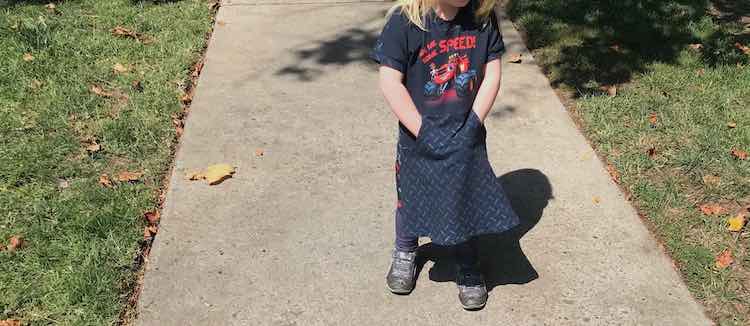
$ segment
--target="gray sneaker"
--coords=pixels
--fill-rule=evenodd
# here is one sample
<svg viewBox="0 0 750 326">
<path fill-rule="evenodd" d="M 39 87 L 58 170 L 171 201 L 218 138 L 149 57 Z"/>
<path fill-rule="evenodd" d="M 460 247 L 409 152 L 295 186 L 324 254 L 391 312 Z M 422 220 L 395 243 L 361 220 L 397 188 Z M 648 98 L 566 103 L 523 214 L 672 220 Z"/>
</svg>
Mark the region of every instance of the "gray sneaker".
<svg viewBox="0 0 750 326">
<path fill-rule="evenodd" d="M 488 299 L 488 295 L 485 283 L 480 271 L 477 265 L 467 265 L 457 264 L 457 282 L 459 293 L 459 300 L 464 309 L 469 310 L 478 310 L 484 307 Z"/>
<path fill-rule="evenodd" d="M 416 278 L 416 260 L 417 256 L 416 252 L 406 252 L 394 250 L 392 256 L 393 259 L 388 273 L 386 279 L 388 288 L 395 294 L 407 294 L 414 290 Z"/>
</svg>

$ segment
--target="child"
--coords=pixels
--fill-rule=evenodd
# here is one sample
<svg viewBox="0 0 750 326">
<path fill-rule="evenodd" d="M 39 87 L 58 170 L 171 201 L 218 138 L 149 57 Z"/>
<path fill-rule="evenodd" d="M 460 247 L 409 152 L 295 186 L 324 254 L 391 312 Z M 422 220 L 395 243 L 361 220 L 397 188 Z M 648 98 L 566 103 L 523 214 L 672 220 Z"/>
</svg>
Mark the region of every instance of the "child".
<svg viewBox="0 0 750 326">
<path fill-rule="evenodd" d="M 517 225 L 519 221 L 493 171 L 487 157 L 483 121 L 489 112 L 499 90 L 501 74 L 500 57 L 505 49 L 493 11 L 496 0 L 402 0 L 389 12 L 387 22 L 370 55 L 379 65 L 380 86 L 387 102 L 399 120 L 399 135 L 395 168 L 397 190 L 396 237 L 392 263 L 386 279 L 390 291 L 400 294 L 409 294 L 415 286 L 418 236 L 429 237 L 434 244 L 456 246 L 459 299 L 465 310 L 481 309 L 487 301 L 487 290 L 479 269 L 474 239 L 477 235 L 503 232 Z"/>
</svg>

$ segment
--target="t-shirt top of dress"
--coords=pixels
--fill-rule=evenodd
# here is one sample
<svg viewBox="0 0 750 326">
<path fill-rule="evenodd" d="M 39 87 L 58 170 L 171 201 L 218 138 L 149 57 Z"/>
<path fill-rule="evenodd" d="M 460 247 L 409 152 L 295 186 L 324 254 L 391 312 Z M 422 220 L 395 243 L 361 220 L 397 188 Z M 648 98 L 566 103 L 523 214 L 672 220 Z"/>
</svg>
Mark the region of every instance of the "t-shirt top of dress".
<svg viewBox="0 0 750 326">
<path fill-rule="evenodd" d="M 440 18 L 434 11 L 430 11 L 425 18 L 427 32 L 413 24 L 397 9 L 390 16 L 370 55 L 374 61 L 404 73 L 404 84 L 422 117 L 438 116 L 453 120 L 464 120 L 470 112 L 477 90 L 483 79 L 483 70 L 484 64 L 501 56 L 505 49 L 495 16 L 491 13 L 484 23 L 475 21 L 474 12 L 479 1 L 473 0 L 465 7 L 461 8 L 454 18 L 450 21 Z M 411 144 L 415 137 L 400 123 L 401 140 Z"/>
</svg>

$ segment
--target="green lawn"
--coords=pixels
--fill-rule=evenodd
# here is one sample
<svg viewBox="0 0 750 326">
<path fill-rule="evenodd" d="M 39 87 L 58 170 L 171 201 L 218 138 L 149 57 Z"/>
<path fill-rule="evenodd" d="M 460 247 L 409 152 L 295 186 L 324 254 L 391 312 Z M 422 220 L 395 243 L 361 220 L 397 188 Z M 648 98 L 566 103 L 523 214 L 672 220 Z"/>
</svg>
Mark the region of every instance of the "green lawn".
<svg viewBox="0 0 750 326">
<path fill-rule="evenodd" d="M 750 35 L 738 16 L 750 15 L 749 9 L 740 5 L 734 8 L 735 17 L 720 19 L 708 14 L 709 2 L 698 0 L 640 1 L 528 0 L 511 0 L 509 12 L 513 20 L 525 33 L 534 54 L 560 92 L 570 100 L 570 110 L 598 151 L 619 172 L 621 185 L 632 194 L 634 203 L 647 218 L 677 264 L 693 294 L 705 304 L 710 315 L 721 325 L 750 325 L 750 234 L 748 225 L 740 232 L 729 232 L 726 227 L 726 219 L 750 208 L 750 160 L 741 160 L 731 154 L 732 149 L 750 152 L 750 57 L 734 44 L 749 45 Z M 715 257 L 726 248 L 732 252 L 734 261 L 728 268 L 715 268 Z M 717 215 L 706 215 L 697 207 L 706 203 L 716 203 L 727 211 Z M 606 90 L 614 84 L 617 88 L 617 96 L 609 96 Z M 693 49 L 689 44 L 701 44 L 700 49 Z"/>
<path fill-rule="evenodd" d="M 161 1 L 113 0 L 72 0 L 56 3 L 53 9 L 44 1 L 0 1 L 0 246 L 5 246 L 11 236 L 21 235 L 26 244 L 16 251 L 0 251 L 0 319 L 19 319 L 25 324 L 116 324 L 134 284 L 137 272 L 132 268 L 143 239 L 143 213 L 156 207 L 162 183 L 169 166 L 175 138 L 173 115 L 181 112 L 181 89 L 189 79 L 189 71 L 201 54 L 213 19 L 206 0 Z M 113 36 L 112 31 L 117 25 L 142 34 L 141 40 Z M 114 177 L 121 171 L 143 172 L 138 182 L 117 182 Z M 103 172 L 112 178 L 114 187 L 104 187 L 98 181 Z M 100 96 L 91 91 L 94 84 L 113 96 Z M 90 152 L 85 149 L 94 142 L 102 149 Z M 113 66 L 121 64 L 127 71 L 115 73 Z"/>
</svg>

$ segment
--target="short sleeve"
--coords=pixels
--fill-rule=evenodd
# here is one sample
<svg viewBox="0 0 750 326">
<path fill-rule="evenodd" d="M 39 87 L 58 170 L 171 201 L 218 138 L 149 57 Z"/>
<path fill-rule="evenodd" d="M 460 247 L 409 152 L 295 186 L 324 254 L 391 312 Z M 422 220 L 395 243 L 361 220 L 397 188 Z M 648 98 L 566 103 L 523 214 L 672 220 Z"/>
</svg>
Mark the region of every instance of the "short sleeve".
<svg viewBox="0 0 750 326">
<path fill-rule="evenodd" d="M 485 27 L 488 29 L 488 34 L 487 57 L 485 63 L 501 57 L 505 51 L 505 47 L 502 36 L 497 19 L 493 12 L 490 16 L 490 21 L 489 26 Z"/>
<path fill-rule="evenodd" d="M 408 61 L 408 45 L 407 43 L 408 27 L 403 16 L 397 11 L 391 14 L 375 44 L 369 56 L 373 60 L 381 65 L 384 65 L 405 73 Z"/>
</svg>

